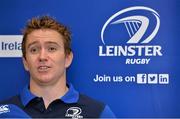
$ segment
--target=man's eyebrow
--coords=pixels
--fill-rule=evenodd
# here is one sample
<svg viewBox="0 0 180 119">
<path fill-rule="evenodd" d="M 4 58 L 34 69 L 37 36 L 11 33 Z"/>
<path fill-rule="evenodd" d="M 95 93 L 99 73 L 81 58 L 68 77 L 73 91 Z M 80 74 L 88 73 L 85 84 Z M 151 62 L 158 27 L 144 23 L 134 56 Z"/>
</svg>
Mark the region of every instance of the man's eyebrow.
<svg viewBox="0 0 180 119">
<path fill-rule="evenodd" d="M 44 43 L 47 44 L 53 44 L 58 46 L 62 46 L 56 42 L 48 41 L 46 42 Z M 29 48 L 33 45 L 38 43 L 38 41 L 35 41 L 31 43 L 26 47 Z"/>
<path fill-rule="evenodd" d="M 55 45 L 62 46 L 56 42 L 51 41 L 47 41 L 47 42 L 44 43 L 47 44 L 53 44 Z"/>
<path fill-rule="evenodd" d="M 33 42 L 27 45 L 29 46 L 26 48 L 29 48 L 33 45 L 39 42 L 35 41 Z"/>
</svg>

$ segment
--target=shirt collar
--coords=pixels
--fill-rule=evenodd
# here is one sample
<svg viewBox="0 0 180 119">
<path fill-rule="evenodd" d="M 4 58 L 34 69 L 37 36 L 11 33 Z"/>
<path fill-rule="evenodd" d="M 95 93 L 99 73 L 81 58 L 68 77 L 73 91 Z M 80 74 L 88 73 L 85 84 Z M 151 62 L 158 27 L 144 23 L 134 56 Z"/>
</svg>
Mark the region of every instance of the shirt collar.
<svg viewBox="0 0 180 119">
<path fill-rule="evenodd" d="M 59 98 L 61 100 L 66 103 L 76 103 L 78 101 L 79 97 L 79 92 L 76 91 L 71 83 L 67 84 L 69 88 L 68 92 L 63 96 Z M 28 89 L 28 85 L 26 85 L 20 95 L 21 100 L 23 105 L 26 106 L 30 101 L 36 97 L 38 96 L 36 96 L 30 92 L 29 87 Z"/>
<path fill-rule="evenodd" d="M 76 103 L 78 101 L 79 97 L 79 92 L 76 91 L 71 83 L 68 84 L 69 88 L 68 92 L 63 96 L 60 98 L 63 102 L 68 103 Z"/>
<path fill-rule="evenodd" d="M 28 87 L 30 86 L 26 85 L 22 91 L 20 95 L 21 100 L 23 105 L 26 106 L 30 101 L 36 97 L 38 96 L 36 96 L 30 92 L 29 88 Z"/>
</svg>

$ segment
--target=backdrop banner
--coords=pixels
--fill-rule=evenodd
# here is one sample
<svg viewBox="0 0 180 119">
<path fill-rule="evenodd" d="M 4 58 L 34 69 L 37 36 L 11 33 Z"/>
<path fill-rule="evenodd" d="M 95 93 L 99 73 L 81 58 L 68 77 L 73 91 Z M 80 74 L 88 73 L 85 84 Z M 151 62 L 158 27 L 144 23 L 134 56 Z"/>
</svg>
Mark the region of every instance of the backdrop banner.
<svg viewBox="0 0 180 119">
<path fill-rule="evenodd" d="M 27 0 L 1 0 L 0 3 L 0 85 L 0 101 L 8 98 L 19 93 L 22 89 L 29 81 L 29 74 L 24 69 L 22 62 L 21 44 L 22 38 L 22 30 L 28 20 L 35 16 L 50 15 L 71 29 L 72 35 L 72 47 L 74 55 L 73 63 L 67 71 L 67 75 L 68 81 L 72 83 L 77 90 L 82 93 L 108 104 L 117 117 L 122 118 L 137 118 L 141 117 L 146 118 L 160 118 L 180 117 L 180 103 L 177 102 L 180 100 L 180 75 L 180 51 L 179 47 L 180 43 L 179 37 L 180 33 L 180 7 L 180 0 L 75 0 Z"/>
</svg>

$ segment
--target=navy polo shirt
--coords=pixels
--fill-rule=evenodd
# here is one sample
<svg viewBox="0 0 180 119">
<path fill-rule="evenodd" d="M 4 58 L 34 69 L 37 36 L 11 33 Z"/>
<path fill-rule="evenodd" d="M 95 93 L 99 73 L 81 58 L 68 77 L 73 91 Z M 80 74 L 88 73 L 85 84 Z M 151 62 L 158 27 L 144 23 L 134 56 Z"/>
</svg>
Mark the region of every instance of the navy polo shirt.
<svg viewBox="0 0 180 119">
<path fill-rule="evenodd" d="M 115 118 L 114 114 L 113 113 L 108 106 L 102 103 L 87 96 L 80 94 L 75 90 L 71 84 L 68 85 L 69 89 L 68 92 L 62 97 L 53 101 L 53 102 L 49 104 L 48 108 L 46 110 L 42 97 L 38 97 L 32 94 L 28 88 L 28 86 L 25 87 L 20 95 L 15 96 L 7 100 L 0 103 L 0 118 L 14 118 L 12 117 L 19 118 L 69 118 Z"/>
</svg>

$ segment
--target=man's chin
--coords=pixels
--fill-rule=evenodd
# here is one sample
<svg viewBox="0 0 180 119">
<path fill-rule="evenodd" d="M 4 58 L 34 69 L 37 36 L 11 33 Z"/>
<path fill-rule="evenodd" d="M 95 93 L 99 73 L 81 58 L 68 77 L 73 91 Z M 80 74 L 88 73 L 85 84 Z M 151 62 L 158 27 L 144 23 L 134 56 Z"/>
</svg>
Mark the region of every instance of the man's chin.
<svg viewBox="0 0 180 119">
<path fill-rule="evenodd" d="M 53 79 L 48 77 L 49 78 L 45 77 L 42 77 L 38 79 L 38 82 L 42 85 L 49 85 L 53 83 L 54 82 Z"/>
</svg>

